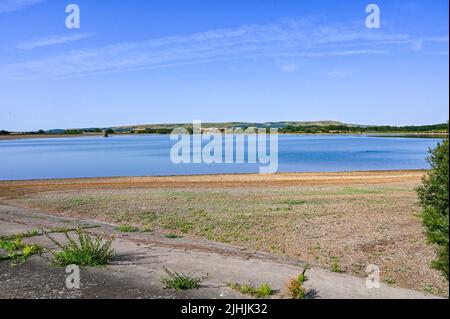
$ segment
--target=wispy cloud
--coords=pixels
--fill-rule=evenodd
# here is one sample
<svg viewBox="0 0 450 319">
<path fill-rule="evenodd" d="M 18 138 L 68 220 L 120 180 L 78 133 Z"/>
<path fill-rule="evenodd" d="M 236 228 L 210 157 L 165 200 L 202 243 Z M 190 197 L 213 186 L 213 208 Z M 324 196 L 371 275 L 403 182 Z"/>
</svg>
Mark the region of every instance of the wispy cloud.
<svg viewBox="0 0 450 319">
<path fill-rule="evenodd" d="M 349 70 L 333 70 L 328 73 L 328 76 L 334 78 L 345 78 L 353 74 L 353 72 Z"/>
<path fill-rule="evenodd" d="M 418 39 L 418 40 L 413 42 L 412 45 L 412 50 L 416 52 L 422 51 L 423 49 L 423 41 L 422 39 Z"/>
<path fill-rule="evenodd" d="M 281 69 L 284 72 L 288 72 L 288 73 L 296 71 L 298 68 L 299 67 L 295 64 L 286 64 L 282 66 Z"/>
<path fill-rule="evenodd" d="M 64 35 L 59 35 L 42 38 L 38 38 L 23 42 L 19 43 L 16 47 L 23 50 L 29 50 L 37 48 L 49 46 L 53 45 L 62 44 L 78 41 L 93 36 L 89 33 L 76 33 L 78 34 Z"/>
<path fill-rule="evenodd" d="M 357 29 L 343 25 L 331 25 L 314 23 L 307 19 L 285 21 L 266 25 L 244 25 L 236 28 L 212 30 L 206 32 L 152 39 L 144 41 L 118 43 L 106 46 L 66 52 L 41 59 L 21 62 L 8 65 L 0 66 L 0 72 L 21 78 L 45 77 L 60 78 L 136 70 L 169 67 L 181 65 L 250 58 L 282 58 L 295 57 L 316 58 L 320 57 L 385 54 L 395 46 L 402 45 L 409 46 L 416 40 L 405 34 L 391 34 L 376 32 L 363 28 Z"/>
<path fill-rule="evenodd" d="M 30 6 L 46 1 L 47 0 L 0 0 L 0 13 L 17 11 L 27 7 Z"/>
<path fill-rule="evenodd" d="M 430 51 L 432 52 L 427 52 L 427 54 L 432 55 L 449 55 L 449 51 Z"/>
</svg>

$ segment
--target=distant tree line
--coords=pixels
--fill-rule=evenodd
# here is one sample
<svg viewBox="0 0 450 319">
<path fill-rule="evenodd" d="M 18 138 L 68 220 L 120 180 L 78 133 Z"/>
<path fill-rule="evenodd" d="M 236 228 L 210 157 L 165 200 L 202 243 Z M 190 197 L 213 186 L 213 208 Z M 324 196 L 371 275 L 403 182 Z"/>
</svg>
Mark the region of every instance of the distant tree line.
<svg viewBox="0 0 450 319">
<path fill-rule="evenodd" d="M 414 133 L 448 133 L 448 123 L 443 124 L 416 126 L 360 126 L 338 125 L 301 125 L 297 126 L 293 125 L 289 125 L 278 129 L 278 133 L 304 133 L 308 134 L 333 133 Z M 100 133 L 105 132 L 109 134 L 170 134 L 174 128 L 172 127 L 163 127 L 159 128 L 150 128 L 129 130 L 118 128 L 115 130 L 111 128 L 106 129 L 98 128 L 79 129 L 53 130 L 46 131 L 42 130 L 27 132 L 22 132 L 19 134 L 29 134 L 33 135 L 52 134 L 79 135 L 86 133 Z M 185 128 L 191 135 L 193 131 L 192 126 L 185 126 Z M 7 135 L 12 133 L 5 130 L 0 130 L 0 135 Z M 269 127 L 266 126 L 266 129 L 269 133 Z M 248 127 L 239 127 L 244 130 Z"/>
<path fill-rule="evenodd" d="M 435 125 L 415 126 L 400 126 L 402 127 L 394 126 L 354 126 L 338 125 L 316 126 L 294 126 L 290 125 L 280 129 L 279 130 L 280 133 L 423 133 L 434 132 L 441 133 L 448 132 L 448 124 L 439 124 Z"/>
<path fill-rule="evenodd" d="M 83 134 L 83 131 L 82 130 L 72 129 L 68 129 L 70 130 L 66 130 L 62 133 L 64 134 L 69 135 L 74 135 Z"/>
<path fill-rule="evenodd" d="M 109 128 L 104 130 L 99 128 L 92 128 L 88 129 L 81 129 L 83 130 L 77 129 L 72 129 L 66 130 L 62 133 L 68 135 L 78 135 L 86 133 L 100 133 L 105 132 L 109 134 L 111 134 L 115 133 L 113 129 Z"/>
<path fill-rule="evenodd" d="M 134 130 L 133 133 L 142 134 L 169 134 L 173 131 L 172 130 L 171 128 L 145 128 L 145 130 Z"/>
<path fill-rule="evenodd" d="M 175 128 L 146 128 L 143 130 L 133 130 L 132 133 L 137 134 L 171 134 L 174 129 Z M 191 135 L 193 131 L 192 127 L 185 127 L 186 131 L 187 130 Z"/>
<path fill-rule="evenodd" d="M 102 129 L 98 128 L 93 128 L 89 129 L 84 129 L 83 132 L 90 133 L 102 133 L 103 131 Z"/>
</svg>

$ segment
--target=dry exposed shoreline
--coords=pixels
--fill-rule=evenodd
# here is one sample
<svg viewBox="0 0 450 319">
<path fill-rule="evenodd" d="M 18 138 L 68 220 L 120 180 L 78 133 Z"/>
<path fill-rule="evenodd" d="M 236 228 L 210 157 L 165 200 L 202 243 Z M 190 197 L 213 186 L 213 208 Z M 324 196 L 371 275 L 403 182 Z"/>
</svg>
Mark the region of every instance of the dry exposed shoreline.
<svg viewBox="0 0 450 319">
<path fill-rule="evenodd" d="M 433 246 L 428 245 L 420 217 L 416 189 L 426 171 L 422 170 L 400 170 L 329 173 L 280 173 L 271 175 L 249 174 L 144 177 L 125 177 L 12 181 L 0 181 L 0 204 L 37 210 L 54 215 L 96 220 L 116 225 L 126 224 L 160 235 L 175 234 L 182 237 L 218 242 L 304 261 L 316 267 L 330 269 L 337 267 L 344 272 L 365 278 L 365 267 L 371 263 L 380 266 L 382 280 L 387 284 L 448 296 L 448 283 L 439 272 L 430 267 L 430 262 L 437 257 Z"/>
<path fill-rule="evenodd" d="M 0 181 L 0 197 L 5 190 L 10 190 L 15 188 L 26 189 L 30 191 L 37 190 L 96 188 L 134 188 L 139 187 L 148 188 L 171 187 L 260 187 L 287 186 L 329 185 L 374 184 L 386 184 L 396 182 L 419 182 L 427 170 L 381 170 L 379 171 L 321 172 L 280 173 L 272 174 L 214 174 L 192 175 L 152 176 L 112 177 L 78 178 L 46 179 L 34 180 Z"/>
</svg>

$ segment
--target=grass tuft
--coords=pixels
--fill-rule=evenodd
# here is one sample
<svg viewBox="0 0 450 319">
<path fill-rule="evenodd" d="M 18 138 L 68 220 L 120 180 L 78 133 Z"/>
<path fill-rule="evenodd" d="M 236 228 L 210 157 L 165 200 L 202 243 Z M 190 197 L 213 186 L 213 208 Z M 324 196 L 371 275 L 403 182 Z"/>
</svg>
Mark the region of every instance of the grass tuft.
<svg viewBox="0 0 450 319">
<path fill-rule="evenodd" d="M 53 253 L 53 263 L 58 266 L 65 266 L 74 264 L 80 266 L 99 266 L 106 265 L 114 252 L 111 247 L 114 237 L 105 237 L 105 235 L 91 235 L 81 228 L 76 229 L 77 240 L 73 239 L 67 232 L 63 232 L 69 244 L 64 245 L 54 239 L 47 233 L 45 233 L 47 237 L 62 250 Z"/>
<path fill-rule="evenodd" d="M 333 257 L 332 260 L 331 270 L 332 272 L 341 273 L 342 271 L 342 269 L 337 258 L 335 257 Z"/>
<path fill-rule="evenodd" d="M 241 284 L 234 282 L 227 284 L 228 287 L 241 293 L 241 294 L 248 295 L 258 298 L 266 298 L 273 294 L 274 290 L 266 283 L 261 284 L 258 288 L 249 284 Z"/>
<path fill-rule="evenodd" d="M 138 232 L 139 230 L 138 228 L 130 225 L 121 225 L 117 227 L 117 231 L 118 230 L 121 232 Z"/>
<path fill-rule="evenodd" d="M 165 288 L 179 290 L 198 289 L 200 286 L 201 281 L 203 281 L 206 277 L 198 277 L 191 273 L 187 274 L 179 273 L 175 271 L 172 271 L 164 267 L 164 271 L 167 273 L 168 277 L 162 279 L 162 282 L 165 286 Z"/>
</svg>

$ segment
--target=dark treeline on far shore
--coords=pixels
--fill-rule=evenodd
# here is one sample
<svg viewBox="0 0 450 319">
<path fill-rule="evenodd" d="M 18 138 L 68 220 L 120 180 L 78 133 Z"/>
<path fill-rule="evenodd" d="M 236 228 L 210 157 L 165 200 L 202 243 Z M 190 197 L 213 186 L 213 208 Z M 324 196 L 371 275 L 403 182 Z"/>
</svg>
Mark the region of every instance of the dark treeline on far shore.
<svg viewBox="0 0 450 319">
<path fill-rule="evenodd" d="M 337 125 L 315 126 L 288 126 L 279 129 L 279 133 L 448 133 L 448 126 L 447 122 L 442 124 L 433 125 L 415 126 L 357 126 Z"/>
<path fill-rule="evenodd" d="M 346 134 L 350 133 L 357 134 L 385 133 L 402 134 L 448 134 L 449 123 L 441 123 L 443 124 L 415 126 L 366 126 L 339 124 L 327 125 L 286 125 L 278 128 L 278 133 L 285 134 Z M 50 130 L 46 131 L 42 130 L 25 132 L 11 132 L 4 130 L 0 130 L 0 135 L 71 135 L 94 134 L 105 134 L 103 133 L 113 134 L 170 134 L 175 127 L 153 127 L 151 128 L 128 129 L 120 128 L 98 128 L 76 129 L 65 129 Z M 269 124 L 260 124 L 257 128 L 266 128 L 268 132 L 272 126 Z M 230 126 L 229 129 L 236 128 L 245 129 L 251 126 L 240 125 L 238 126 Z M 192 134 L 192 126 L 186 125 L 184 127 L 188 132 Z"/>
</svg>

